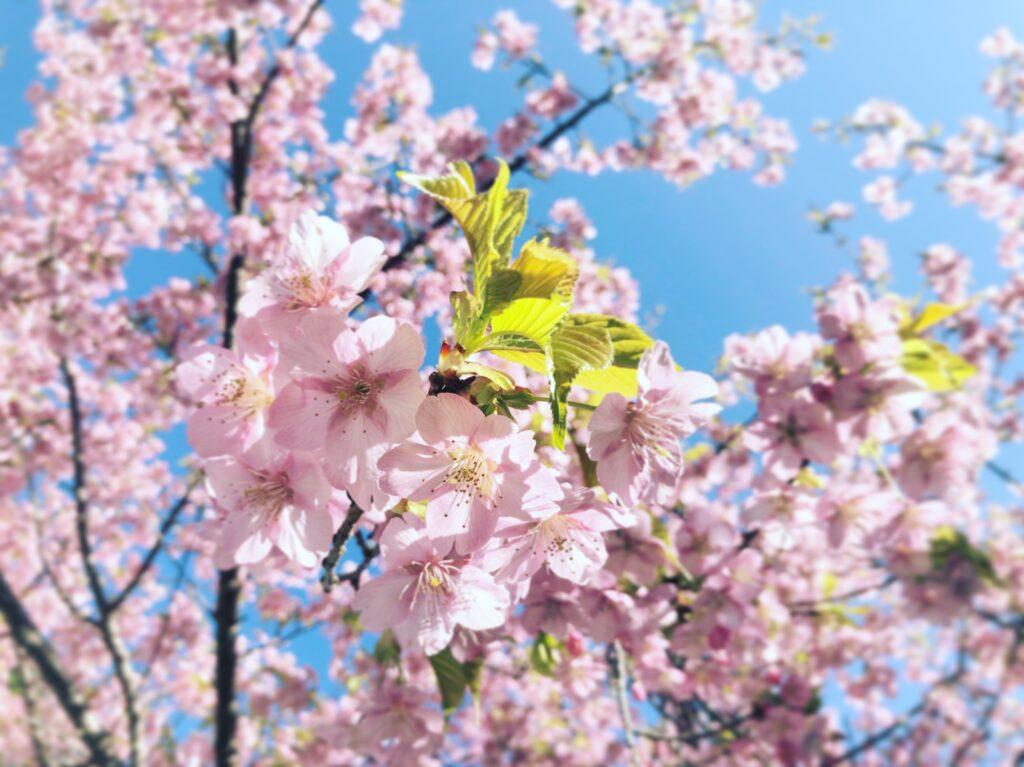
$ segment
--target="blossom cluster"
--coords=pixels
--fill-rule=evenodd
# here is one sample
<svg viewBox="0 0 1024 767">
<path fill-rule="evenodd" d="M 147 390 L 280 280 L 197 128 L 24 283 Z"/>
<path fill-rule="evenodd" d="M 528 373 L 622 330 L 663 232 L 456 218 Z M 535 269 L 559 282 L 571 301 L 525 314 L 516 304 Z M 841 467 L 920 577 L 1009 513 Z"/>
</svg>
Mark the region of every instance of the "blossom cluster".
<svg viewBox="0 0 1024 767">
<path fill-rule="evenodd" d="M 188 351 L 176 371 L 178 390 L 197 406 L 188 420 L 189 441 L 203 460 L 208 495 L 222 516 L 217 561 L 222 568 L 256 564 L 276 552 L 306 567 L 317 566 L 331 546 L 334 531 L 351 512 L 378 526 L 383 574 L 364 585 L 353 604 L 368 631 L 393 630 L 403 643 L 434 655 L 448 647 L 458 626 L 475 632 L 497 629 L 529 590 L 532 577 L 542 571 L 584 586 L 602 569 L 608 557 L 603 534 L 635 524 L 633 506 L 677 484 L 684 468 L 680 442 L 717 412 L 715 382 L 702 373 L 678 372 L 665 344 L 652 345 L 639 364 L 639 393 L 634 403 L 615 393 L 604 398 L 592 415 L 588 451 L 608 496 L 560 482 L 554 470 L 539 459 L 535 433 L 504 413 L 484 414 L 471 397 L 442 391 L 427 395 L 423 342 L 414 325 L 382 315 L 359 319 L 350 315 L 385 260 L 382 242 L 368 236 L 352 241 L 342 225 L 308 211 L 294 224 L 287 248 L 248 284 L 239 301 L 238 341 L 232 350 L 204 343 Z"/>
</svg>

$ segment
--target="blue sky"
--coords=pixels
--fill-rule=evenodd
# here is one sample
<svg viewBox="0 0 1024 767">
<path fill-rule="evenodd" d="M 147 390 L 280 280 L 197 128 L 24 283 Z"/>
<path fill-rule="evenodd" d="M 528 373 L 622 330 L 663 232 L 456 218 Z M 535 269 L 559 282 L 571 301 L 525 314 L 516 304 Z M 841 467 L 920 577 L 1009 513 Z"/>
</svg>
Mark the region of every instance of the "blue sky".
<svg viewBox="0 0 1024 767">
<path fill-rule="evenodd" d="M 745 174 L 723 173 L 683 191 L 648 173 L 606 174 L 594 179 L 565 173 L 548 182 L 528 180 L 534 195 L 535 224 L 550 202 L 565 195 L 578 197 L 598 226 L 597 254 L 632 269 L 641 285 L 645 311 L 664 307 L 657 333 L 669 341 L 678 360 L 686 367 L 711 368 L 728 333 L 753 330 L 778 321 L 794 329 L 810 325 L 810 302 L 804 289 L 830 281 L 849 262 L 804 219 L 810 206 L 840 199 L 858 202 L 864 176 L 850 167 L 851 149 L 817 139 L 809 129 L 815 118 L 839 118 L 873 95 L 902 102 L 923 122 L 954 126 L 965 114 L 987 112 L 980 85 L 989 64 L 977 51 L 981 38 L 1001 24 L 1024 33 L 1024 5 L 1014 0 L 858 0 L 765 0 L 762 13 L 769 20 L 820 13 L 824 29 L 834 32 L 836 43 L 830 52 L 812 52 L 806 76 L 763 98 L 770 114 L 788 118 L 801 144 L 785 185 L 758 189 Z M 470 68 L 468 58 L 476 28 L 501 7 L 514 6 L 522 18 L 541 25 L 541 49 L 552 66 L 566 70 L 578 82 L 600 87 L 602 74 L 575 49 L 570 20 L 548 0 L 524 0 L 515 3 L 472 0 L 408 0 L 405 23 L 384 40 L 416 48 L 434 84 L 436 111 L 472 103 L 484 125 L 492 126 L 509 114 L 514 85 L 513 72 L 482 73 Z M 914 180 L 908 191 L 917 208 L 909 219 L 890 225 L 862 206 L 850 234 L 878 234 L 889 241 L 900 287 L 912 294 L 918 289 L 917 253 L 933 242 L 948 241 L 976 259 L 978 276 L 994 275 L 994 229 L 980 222 L 972 211 L 949 209 L 928 177 Z M 38 12 L 31 0 L 5 0 L 0 15 L 0 45 L 6 49 L 6 64 L 0 72 L 0 143 L 9 144 L 32 117 L 22 93 L 33 78 L 36 58 L 31 48 L 31 29 Z M 338 75 L 325 103 L 331 133 L 337 136 L 348 113 L 352 85 L 368 62 L 372 49 L 348 32 L 356 3 L 328 0 L 337 21 L 321 52 Z M 131 264 L 129 276 L 149 285 L 177 271 L 196 272 L 191 257 L 145 253 Z M 622 126 L 615 112 L 600 114 L 589 129 L 599 136 Z"/>
</svg>

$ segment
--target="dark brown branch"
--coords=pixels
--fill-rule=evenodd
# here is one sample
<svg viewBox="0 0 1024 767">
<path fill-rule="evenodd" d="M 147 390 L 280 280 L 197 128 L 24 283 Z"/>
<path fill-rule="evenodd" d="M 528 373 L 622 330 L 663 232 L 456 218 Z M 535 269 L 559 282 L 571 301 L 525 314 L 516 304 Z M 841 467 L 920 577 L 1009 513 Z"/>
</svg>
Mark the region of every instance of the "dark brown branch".
<svg viewBox="0 0 1024 767">
<path fill-rule="evenodd" d="M 89 507 L 87 495 L 84 455 L 83 416 L 75 378 L 66 360 L 61 358 L 60 368 L 68 394 L 72 436 L 73 494 L 76 510 L 76 531 L 83 565 L 86 572 L 89 589 L 96 605 L 97 615 L 92 622 L 98 630 L 111 658 L 114 673 L 120 687 L 125 704 L 125 712 L 128 726 L 129 764 L 136 766 L 141 762 L 139 730 L 140 722 L 138 711 L 134 679 L 128 654 L 111 619 L 110 605 L 92 557 L 92 547 L 89 533 L 88 518 Z"/>
<path fill-rule="evenodd" d="M 0 611 L 9 626 L 12 639 L 36 665 L 44 682 L 54 695 L 58 703 L 76 729 L 90 756 L 90 764 L 106 766 L 119 764 L 110 748 L 110 735 L 96 725 L 84 702 L 62 670 L 62 665 L 51 645 L 41 634 L 2 574 L 0 572 Z"/>
<path fill-rule="evenodd" d="M 71 421 L 73 481 L 72 493 L 76 511 L 76 532 L 82 560 L 91 592 L 96 602 L 98 611 L 101 616 L 107 612 L 107 602 L 100 578 L 92 558 L 92 549 L 88 526 L 88 501 L 86 497 L 86 486 L 84 456 L 82 414 L 76 381 L 66 361 L 63 357 L 60 361 L 60 370 L 68 395 L 69 417 Z"/>
<path fill-rule="evenodd" d="M 321 584 L 325 593 L 330 593 L 337 579 L 335 569 L 347 542 L 364 511 L 356 503 L 352 502 L 345 518 L 333 536 L 331 546 L 322 563 Z"/>
<path fill-rule="evenodd" d="M 355 591 L 359 591 L 362 576 L 371 565 L 380 552 L 380 548 L 378 544 L 367 540 L 362 531 L 356 531 L 355 538 L 357 544 L 362 554 L 363 558 L 355 569 L 350 572 L 342 574 L 337 577 L 337 581 L 341 583 L 349 583 Z"/>
<path fill-rule="evenodd" d="M 235 641 L 241 585 L 238 567 L 219 573 L 215 614 L 216 628 L 216 651 L 215 684 L 216 691 L 214 756 L 217 767 L 231 767 L 237 760 L 236 734 L 238 715 L 235 691 L 235 680 L 238 657 Z M 274 82 L 280 74 L 280 66 L 275 62 L 267 72 L 244 118 L 231 123 L 231 154 L 230 171 L 233 213 L 238 216 L 245 212 L 248 200 L 247 185 L 253 148 L 253 138 L 255 122 Z M 229 349 L 233 347 L 241 274 L 245 261 L 245 253 L 238 252 L 231 255 L 226 274 L 224 319 L 222 335 L 222 346 Z M 295 31 L 288 39 L 286 47 L 293 48 L 325 0 L 314 0 Z M 239 53 L 237 32 L 230 28 L 227 38 L 227 52 L 232 69 L 237 66 Z M 232 77 L 228 85 L 233 94 L 238 95 L 238 86 Z"/>
<path fill-rule="evenodd" d="M 37 705 L 32 693 L 30 682 L 26 670 L 24 650 L 15 642 L 16 665 L 14 670 L 17 674 L 17 682 L 18 692 L 24 704 L 28 730 L 34 756 L 39 767 L 49 767 L 49 762 L 44 745 L 41 739 Z"/>
</svg>

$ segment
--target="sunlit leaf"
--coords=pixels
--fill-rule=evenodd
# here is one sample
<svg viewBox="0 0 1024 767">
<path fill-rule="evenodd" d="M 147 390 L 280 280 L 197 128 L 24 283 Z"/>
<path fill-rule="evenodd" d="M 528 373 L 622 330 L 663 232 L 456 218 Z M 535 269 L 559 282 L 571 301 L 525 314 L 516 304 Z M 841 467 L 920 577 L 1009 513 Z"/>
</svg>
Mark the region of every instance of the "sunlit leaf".
<svg viewBox="0 0 1024 767">
<path fill-rule="evenodd" d="M 567 417 L 567 404 L 569 392 L 574 381 L 581 372 L 599 370 L 611 364 L 614 356 L 612 341 L 606 325 L 600 318 L 596 321 L 589 320 L 587 315 L 571 315 L 552 333 L 549 344 L 549 380 L 553 425 L 553 443 L 560 448 L 564 448 Z"/>
<path fill-rule="evenodd" d="M 928 339 L 912 338 L 904 340 L 901 364 L 906 371 L 917 378 L 933 391 L 948 391 L 961 388 L 964 382 L 977 372 L 975 367 L 940 342 Z"/>
<path fill-rule="evenodd" d="M 428 658 L 435 673 L 441 697 L 442 707 L 446 716 L 450 715 L 461 704 L 469 685 L 464 666 L 455 659 L 449 647 Z"/>
<path fill-rule="evenodd" d="M 644 352 L 654 344 L 653 339 L 635 325 L 613 317 L 593 314 L 580 314 L 572 316 L 584 318 L 591 323 L 599 323 L 608 331 L 613 347 L 613 359 L 611 364 L 599 370 L 582 371 L 575 381 L 575 385 L 602 393 L 617 392 L 630 399 L 637 394 L 637 368 Z"/>
<path fill-rule="evenodd" d="M 942 303 L 928 303 L 915 315 L 901 331 L 906 336 L 918 336 L 933 326 L 956 314 L 964 308 L 965 304 L 953 305 Z"/>
<path fill-rule="evenodd" d="M 521 282 L 514 296 L 518 298 L 533 297 L 557 299 L 568 306 L 572 303 L 576 281 L 579 275 L 579 266 L 575 259 L 564 251 L 537 240 L 531 240 L 525 243 L 511 269 L 521 276 Z"/>
</svg>

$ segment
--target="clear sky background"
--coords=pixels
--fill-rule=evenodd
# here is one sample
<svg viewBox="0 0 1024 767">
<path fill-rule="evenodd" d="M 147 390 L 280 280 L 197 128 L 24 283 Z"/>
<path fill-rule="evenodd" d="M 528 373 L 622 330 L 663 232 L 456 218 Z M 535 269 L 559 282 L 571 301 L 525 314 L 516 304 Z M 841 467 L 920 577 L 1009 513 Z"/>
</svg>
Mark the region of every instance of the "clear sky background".
<svg viewBox="0 0 1024 767">
<path fill-rule="evenodd" d="M 889 242 L 899 287 L 912 294 L 918 289 L 917 254 L 931 243 L 946 241 L 975 258 L 978 278 L 994 275 L 994 229 L 978 220 L 974 210 L 951 210 L 934 188 L 934 178 L 915 178 L 906 193 L 916 205 L 914 215 L 894 225 L 884 222 L 860 202 L 860 186 L 867 178 L 851 167 L 852 149 L 818 139 L 809 129 L 816 118 L 841 118 L 871 96 L 904 103 L 922 123 L 954 126 L 965 114 L 989 114 L 980 85 L 990 63 L 977 52 L 980 39 L 1002 24 L 1024 35 L 1024 2 L 1012 0 L 765 0 L 762 13 L 774 24 L 785 12 L 798 17 L 820 12 L 823 28 L 834 33 L 835 45 L 830 52 L 811 52 L 806 76 L 763 98 L 769 113 L 789 119 L 800 145 L 786 183 L 776 188 L 757 188 L 744 173 L 722 173 L 681 191 L 650 173 L 605 174 L 596 178 L 562 173 L 550 182 L 530 181 L 536 225 L 552 200 L 572 195 L 582 202 L 598 228 L 597 255 L 629 267 L 640 282 L 645 312 L 663 307 L 658 334 L 669 341 L 678 360 L 686 367 L 711 368 L 720 352 L 722 339 L 731 332 L 755 330 L 777 321 L 793 329 L 811 326 L 810 300 L 805 289 L 827 283 L 850 262 L 805 220 L 808 208 L 842 198 L 858 204 L 858 218 L 848 232 L 881 236 Z M 551 66 L 564 69 L 577 83 L 599 90 L 603 75 L 575 46 L 570 19 L 548 0 L 409 0 L 402 28 L 385 36 L 385 41 L 415 47 L 434 85 L 436 112 L 470 103 L 485 126 L 495 126 L 515 105 L 514 72 L 478 72 L 468 62 L 476 28 L 502 7 L 514 7 L 522 18 L 541 26 L 540 47 Z M 0 144 L 9 144 L 32 117 L 23 93 L 33 78 L 37 61 L 30 32 L 39 12 L 33 0 L 1 0 L 0 5 L 0 45 L 6 49 L 6 63 L 0 71 Z M 374 49 L 349 33 L 356 0 L 328 0 L 336 25 L 320 51 L 338 75 L 325 104 L 331 134 L 340 135 L 353 88 Z M 174 273 L 195 273 L 199 268 L 192 256 L 146 253 L 133 260 L 128 276 L 144 289 Z M 586 126 L 597 139 L 624 126 L 610 109 Z"/>
</svg>

